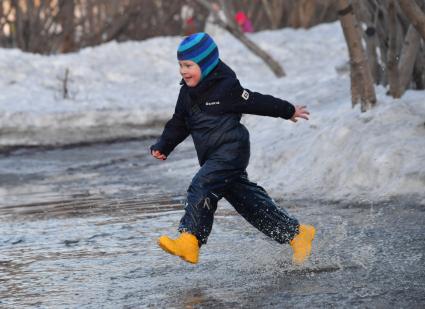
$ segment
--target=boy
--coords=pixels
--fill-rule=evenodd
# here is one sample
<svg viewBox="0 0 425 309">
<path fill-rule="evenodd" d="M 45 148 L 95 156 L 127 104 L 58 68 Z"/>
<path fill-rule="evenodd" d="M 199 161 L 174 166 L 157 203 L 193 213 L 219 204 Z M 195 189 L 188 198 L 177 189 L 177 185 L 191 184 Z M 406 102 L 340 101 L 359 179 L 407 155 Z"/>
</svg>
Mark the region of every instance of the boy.
<svg viewBox="0 0 425 309">
<path fill-rule="evenodd" d="M 207 33 L 197 33 L 185 38 L 178 47 L 177 56 L 182 77 L 181 86 L 174 114 L 167 123 L 161 136 L 157 143 L 151 146 L 151 153 L 156 159 L 165 160 L 172 150 L 191 133 L 201 168 L 194 177 L 188 189 L 187 201 L 185 205 L 185 213 L 180 222 L 179 230 L 180 236 L 174 240 L 162 235 L 157 241 L 162 249 L 191 263 L 197 263 L 201 245 L 206 243 L 212 228 L 214 213 L 217 207 L 217 202 L 223 197 L 250 223 L 265 234 L 280 243 L 290 243 L 294 253 L 293 262 L 300 265 L 310 254 L 315 231 L 314 227 L 309 225 L 300 225 L 297 220 L 278 207 L 262 187 L 249 181 L 246 171 L 250 154 L 249 131 L 239 122 L 243 113 L 285 118 L 296 122 L 298 117 L 308 120 L 309 113 L 304 105 L 295 107 L 288 102 L 271 96 L 258 93 L 242 88 L 234 72 L 220 60 L 217 45 Z"/>
</svg>

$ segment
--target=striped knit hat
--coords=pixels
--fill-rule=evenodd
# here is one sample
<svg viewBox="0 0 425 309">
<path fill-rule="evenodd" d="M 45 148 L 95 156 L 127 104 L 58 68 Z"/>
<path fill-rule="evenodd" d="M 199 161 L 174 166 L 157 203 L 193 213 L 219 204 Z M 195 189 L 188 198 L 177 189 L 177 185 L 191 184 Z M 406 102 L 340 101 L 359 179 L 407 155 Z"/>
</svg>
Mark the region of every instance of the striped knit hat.
<svg viewBox="0 0 425 309">
<path fill-rule="evenodd" d="M 207 76 L 216 66 L 219 62 L 219 55 L 218 48 L 216 44 L 210 36 L 206 33 L 200 32 L 191 35 L 185 38 L 180 44 L 177 51 L 177 56 L 178 60 L 190 60 L 198 64 L 201 70 L 202 74 L 201 79 Z"/>
</svg>

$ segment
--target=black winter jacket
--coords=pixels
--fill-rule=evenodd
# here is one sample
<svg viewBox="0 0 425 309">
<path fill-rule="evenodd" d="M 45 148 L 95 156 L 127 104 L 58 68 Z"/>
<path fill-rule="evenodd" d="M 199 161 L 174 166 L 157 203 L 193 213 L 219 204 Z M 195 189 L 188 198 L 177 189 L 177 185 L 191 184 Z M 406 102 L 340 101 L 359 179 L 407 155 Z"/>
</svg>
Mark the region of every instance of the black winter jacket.
<svg viewBox="0 0 425 309">
<path fill-rule="evenodd" d="M 151 151 L 158 150 L 166 156 L 191 133 L 196 149 L 199 162 L 201 166 L 209 159 L 221 162 L 233 162 L 236 168 L 246 168 L 249 158 L 249 134 L 247 130 L 240 122 L 242 114 L 251 114 L 289 119 L 293 116 L 295 109 L 291 103 L 269 95 L 265 95 L 245 89 L 240 84 L 234 72 L 224 63 L 220 61 L 216 68 L 203 80 L 195 87 L 188 87 L 183 80 L 173 116 L 166 124 L 163 132 L 157 143 L 151 147 Z"/>
</svg>

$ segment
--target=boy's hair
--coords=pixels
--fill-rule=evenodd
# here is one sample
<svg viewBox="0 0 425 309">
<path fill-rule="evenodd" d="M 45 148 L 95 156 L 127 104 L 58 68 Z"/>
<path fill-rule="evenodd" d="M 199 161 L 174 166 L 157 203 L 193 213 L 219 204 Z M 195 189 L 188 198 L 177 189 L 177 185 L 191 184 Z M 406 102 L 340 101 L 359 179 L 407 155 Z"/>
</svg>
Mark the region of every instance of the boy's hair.
<svg viewBox="0 0 425 309">
<path fill-rule="evenodd" d="M 202 74 L 201 79 L 205 77 L 216 67 L 219 62 L 219 55 L 218 48 L 216 44 L 212 38 L 206 33 L 200 32 L 191 35 L 185 38 L 180 44 L 177 51 L 177 56 L 178 60 L 190 60 L 198 64 L 201 70 Z"/>
</svg>

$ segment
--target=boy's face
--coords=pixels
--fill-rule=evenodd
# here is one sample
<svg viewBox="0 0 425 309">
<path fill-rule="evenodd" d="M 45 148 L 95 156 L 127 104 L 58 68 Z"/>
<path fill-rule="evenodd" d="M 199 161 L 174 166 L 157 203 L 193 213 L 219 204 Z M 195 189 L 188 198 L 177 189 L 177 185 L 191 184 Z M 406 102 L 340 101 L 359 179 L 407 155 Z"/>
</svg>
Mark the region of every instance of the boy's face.
<svg viewBox="0 0 425 309">
<path fill-rule="evenodd" d="M 179 61 L 180 73 L 183 79 L 188 87 L 194 87 L 200 82 L 202 73 L 200 67 L 194 62 L 190 60 L 181 60 L 183 61 Z"/>
</svg>

